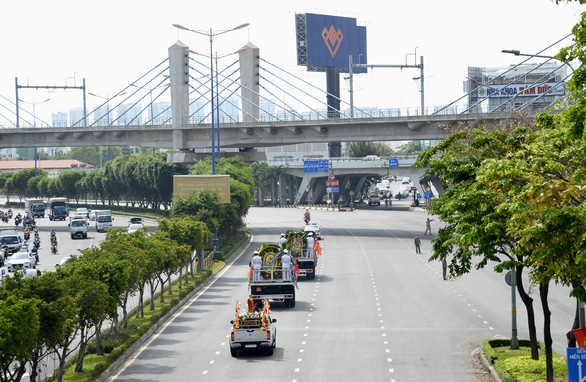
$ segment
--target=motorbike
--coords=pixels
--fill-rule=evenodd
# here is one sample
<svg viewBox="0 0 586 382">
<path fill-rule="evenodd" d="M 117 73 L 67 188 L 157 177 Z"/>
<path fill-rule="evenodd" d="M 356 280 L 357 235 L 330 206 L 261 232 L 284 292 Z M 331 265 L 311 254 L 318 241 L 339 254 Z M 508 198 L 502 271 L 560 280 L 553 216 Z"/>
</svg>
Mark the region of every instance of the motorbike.
<svg viewBox="0 0 586 382">
<path fill-rule="evenodd" d="M 53 254 L 57 254 L 58 251 L 57 246 L 57 242 L 55 241 L 53 241 L 51 245 L 51 253 Z"/>
<path fill-rule="evenodd" d="M 40 241 L 39 239 L 35 239 L 33 243 L 33 246 L 38 249 L 40 246 Z"/>
<path fill-rule="evenodd" d="M 21 222 L 21 219 L 17 217 L 15 219 L 15 226 L 18 227 L 18 226 Z"/>
<path fill-rule="evenodd" d="M 31 250 L 31 255 L 32 253 L 35 257 L 37 265 L 39 263 L 39 259 L 38 248 L 34 247 Z"/>
<path fill-rule="evenodd" d="M 9 209 L 7 214 L 9 219 L 11 219 L 13 215 L 13 214 L 12 210 Z"/>
<path fill-rule="evenodd" d="M 31 240 L 30 239 L 30 233 L 27 231 L 24 232 L 24 237 L 25 241 Z"/>
<path fill-rule="evenodd" d="M 307 224 L 309 224 L 310 218 L 310 216 L 305 215 L 304 218 L 304 222 Z"/>
<path fill-rule="evenodd" d="M 6 223 L 8 223 L 9 219 L 8 215 L 6 214 L 5 213 L 2 217 L 2 221 Z"/>
</svg>

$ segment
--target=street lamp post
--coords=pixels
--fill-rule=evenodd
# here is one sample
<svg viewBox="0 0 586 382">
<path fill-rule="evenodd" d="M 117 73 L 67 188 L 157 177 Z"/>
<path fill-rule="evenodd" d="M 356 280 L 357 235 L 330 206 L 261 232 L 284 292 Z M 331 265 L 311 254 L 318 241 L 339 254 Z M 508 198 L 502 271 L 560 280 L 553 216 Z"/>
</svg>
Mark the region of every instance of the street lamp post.
<svg viewBox="0 0 586 382">
<path fill-rule="evenodd" d="M 534 57 L 539 58 L 554 59 L 564 63 L 565 64 L 572 70 L 573 74 L 574 70 L 570 63 L 561 60 L 553 56 L 542 55 L 536 54 L 528 54 L 522 53 L 518 50 L 508 50 L 507 49 L 500 51 L 503 53 L 512 54 L 516 56 Z"/>
<path fill-rule="evenodd" d="M 209 37 L 210 45 L 210 89 L 211 93 L 212 123 L 212 174 L 216 175 L 215 174 L 215 125 L 214 92 L 213 63 L 213 37 L 232 31 L 241 29 L 247 27 L 250 23 L 245 23 L 230 29 L 217 31 L 214 32 L 211 27 L 209 32 L 201 30 L 193 30 L 185 27 L 179 24 L 171 24 L 176 28 Z"/>
</svg>

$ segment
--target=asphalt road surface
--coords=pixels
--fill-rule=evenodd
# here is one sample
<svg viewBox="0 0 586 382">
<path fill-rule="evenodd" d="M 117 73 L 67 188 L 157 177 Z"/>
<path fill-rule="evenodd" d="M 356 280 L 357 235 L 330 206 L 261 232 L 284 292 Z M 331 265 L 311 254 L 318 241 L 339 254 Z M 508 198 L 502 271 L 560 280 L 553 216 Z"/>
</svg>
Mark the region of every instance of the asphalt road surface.
<svg viewBox="0 0 586 382">
<path fill-rule="evenodd" d="M 511 292 L 502 275 L 493 273 L 492 266 L 454 281 L 443 281 L 441 264 L 427 262 L 431 249 L 430 236 L 423 236 L 427 214 L 423 211 L 364 209 L 352 212 L 312 211 L 312 220 L 321 226 L 323 255 L 319 260 L 315 280 L 299 280 L 295 308 L 286 308 L 278 301 L 271 305 L 272 317 L 277 319 L 277 347 L 273 356 L 251 352 L 232 359 L 229 352 L 230 320 L 234 318 L 235 301 L 239 298 L 244 308 L 249 293 L 247 283 L 248 263 L 253 250 L 264 242 L 277 243 L 280 233 L 290 229 L 301 230 L 303 210 L 291 208 L 251 208 L 246 221 L 254 236 L 251 244 L 239 258 L 219 274 L 216 280 L 187 304 L 109 380 L 118 382 L 195 380 L 202 381 L 426 381 L 466 382 L 490 380 L 477 364 L 474 355 L 485 339 L 511 336 Z M 558 354 L 565 354 L 565 333 L 572 325 L 575 302 L 569 298 L 567 289 L 552 286 L 551 295 L 554 347 Z M 527 338 L 526 314 L 523 306 L 518 305 L 519 338 Z M 540 340 L 543 320 L 538 296 L 533 293 Z M 413 239 L 418 233 L 422 240 L 422 255 L 415 254 Z M 439 223 L 436 219 L 432 224 L 432 232 L 436 232 Z"/>
</svg>

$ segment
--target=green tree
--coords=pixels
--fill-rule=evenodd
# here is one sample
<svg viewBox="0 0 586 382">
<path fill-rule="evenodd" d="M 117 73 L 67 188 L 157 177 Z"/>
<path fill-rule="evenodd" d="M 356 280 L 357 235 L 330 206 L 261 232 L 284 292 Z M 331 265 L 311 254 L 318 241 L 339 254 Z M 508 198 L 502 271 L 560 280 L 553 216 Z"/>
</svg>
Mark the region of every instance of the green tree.
<svg viewBox="0 0 586 382">
<path fill-rule="evenodd" d="M 383 142 L 352 142 L 348 144 L 349 153 L 351 157 L 356 157 L 360 158 L 369 155 L 386 156 L 390 156 L 394 154 L 393 149 Z"/>
<path fill-rule="evenodd" d="M 6 299 L 0 300 L 0 372 L 4 381 L 20 381 L 26 370 L 26 365 L 32 358 L 39 334 L 39 301 L 33 298 L 26 299 L 22 299 L 15 295 L 8 295 Z M 27 325 L 22 325 L 24 321 Z"/>
<path fill-rule="evenodd" d="M 80 171 L 68 170 L 70 171 L 65 171 L 59 174 L 59 180 L 60 190 L 63 192 L 64 196 L 70 199 L 74 199 L 78 204 L 80 195 L 80 190 L 78 186 L 78 181 L 86 175 L 86 171 Z"/>
</svg>

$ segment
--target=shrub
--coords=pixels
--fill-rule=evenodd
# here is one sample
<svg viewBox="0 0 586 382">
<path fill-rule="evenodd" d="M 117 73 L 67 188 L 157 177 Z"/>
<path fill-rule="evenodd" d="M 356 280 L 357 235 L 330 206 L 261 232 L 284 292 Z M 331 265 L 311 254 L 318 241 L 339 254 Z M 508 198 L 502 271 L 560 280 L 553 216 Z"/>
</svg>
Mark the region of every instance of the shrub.
<svg viewBox="0 0 586 382">
<path fill-rule="evenodd" d="M 538 382 L 546 380 L 546 362 L 545 357 L 540 357 L 539 361 L 534 360 L 529 356 L 523 356 L 519 357 L 509 358 L 503 361 L 507 372 L 518 382 Z M 554 355 L 553 360 L 554 378 L 556 381 L 561 380 L 565 380 L 567 376 L 567 369 L 565 361 L 559 357 L 555 356 Z"/>
</svg>

